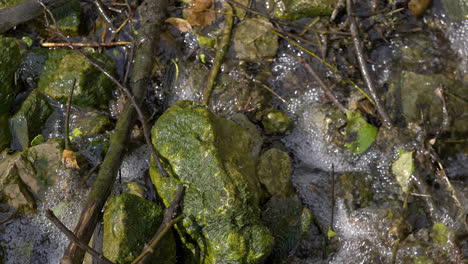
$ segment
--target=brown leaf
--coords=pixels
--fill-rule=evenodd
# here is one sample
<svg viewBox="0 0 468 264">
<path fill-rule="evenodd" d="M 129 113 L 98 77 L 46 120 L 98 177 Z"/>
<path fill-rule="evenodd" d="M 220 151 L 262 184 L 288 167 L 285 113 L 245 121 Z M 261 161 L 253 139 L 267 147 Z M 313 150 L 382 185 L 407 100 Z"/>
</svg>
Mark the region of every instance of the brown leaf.
<svg viewBox="0 0 468 264">
<path fill-rule="evenodd" d="M 191 32 L 192 30 L 192 28 L 190 24 L 187 20 L 179 18 L 172 17 L 165 20 L 167 21 L 165 22 L 169 23 L 180 31 L 183 32 Z"/>
<path fill-rule="evenodd" d="M 430 6 L 432 2 L 432 0 L 410 0 L 408 3 L 408 9 L 412 12 L 413 16 L 417 17 L 421 17 L 424 13 Z"/>
<path fill-rule="evenodd" d="M 215 19 L 215 13 L 210 11 L 206 11 L 206 9 L 210 9 L 211 8 L 213 4 L 212 0 L 193 0 L 192 3 L 192 7 L 190 8 L 185 8 L 184 11 L 186 17 L 189 24 L 193 26 L 206 26 L 212 24 Z"/>
<path fill-rule="evenodd" d="M 77 162 L 75 153 L 71 150 L 64 149 L 62 155 L 62 162 L 65 167 L 65 168 L 69 169 L 71 168 L 77 169 L 81 168 L 79 167 Z"/>
</svg>

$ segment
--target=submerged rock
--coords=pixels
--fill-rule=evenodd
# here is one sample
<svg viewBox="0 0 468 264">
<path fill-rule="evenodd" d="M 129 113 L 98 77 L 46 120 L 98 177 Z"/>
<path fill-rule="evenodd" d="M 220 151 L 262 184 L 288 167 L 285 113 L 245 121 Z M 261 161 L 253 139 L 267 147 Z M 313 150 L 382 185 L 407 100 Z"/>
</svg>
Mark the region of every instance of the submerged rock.
<svg viewBox="0 0 468 264">
<path fill-rule="evenodd" d="M 159 118 L 152 130 L 152 140 L 160 153 L 170 177 L 162 178 L 153 165 L 150 170 L 151 178 L 164 202 L 167 206 L 173 198 L 178 184 L 184 184 L 188 186 L 181 204 L 182 211 L 186 216 L 178 226 L 178 231 L 186 247 L 190 249 L 199 263 L 259 263 L 269 254 L 274 238 L 260 220 L 259 198 L 261 194 L 261 189 L 255 174 L 255 166 L 252 154 L 253 143 L 251 134 L 235 123 L 215 116 L 204 106 L 188 101 L 178 101 Z"/>
<path fill-rule="evenodd" d="M 269 200 L 262 216 L 266 222 L 275 238 L 275 243 L 272 252 L 266 263 L 284 263 L 298 245 L 304 234 L 308 232 L 313 220 L 311 210 L 304 207 L 298 199 L 288 198 L 287 199 L 274 197 Z"/>
<path fill-rule="evenodd" d="M 391 88 L 397 90 L 400 94 L 403 114 L 408 122 L 421 123 L 426 120 L 430 123 L 430 127 L 436 131 L 440 128 L 444 120 L 443 111 L 443 106 L 441 101 L 435 93 L 436 89 L 442 88 L 449 97 L 446 101 L 450 122 L 448 127 L 451 132 L 466 133 L 467 129 L 466 125 L 468 121 L 466 114 L 468 111 L 468 104 L 461 102 L 466 94 L 468 87 L 461 83 L 450 79 L 441 74 L 425 75 L 404 71 L 400 78 L 396 78 L 391 84 Z M 420 119 L 423 115 L 424 120 Z"/>
<path fill-rule="evenodd" d="M 273 147 L 261 155 L 259 162 L 257 166 L 257 173 L 259 180 L 265 187 L 270 195 L 274 197 L 282 197 L 287 198 L 292 194 L 293 188 L 292 190 L 291 178 L 292 170 L 291 159 L 287 153 Z"/>
<path fill-rule="evenodd" d="M 336 0 L 271 0 L 268 5 L 273 7 L 272 15 L 282 19 L 295 20 L 307 17 L 325 16 L 329 16 L 333 11 L 338 1 Z"/>
<path fill-rule="evenodd" d="M 77 133 L 81 136 L 90 136 L 98 133 L 102 133 L 108 130 L 112 127 L 112 122 L 108 116 L 94 111 L 89 111 L 77 116 L 72 122 L 71 125 L 71 129 L 72 133 L 76 134 Z"/>
<path fill-rule="evenodd" d="M 22 104 L 19 110 L 10 120 L 11 133 L 14 139 L 13 145 L 19 144 L 13 148 L 23 150 L 27 148 L 34 137 L 41 133 L 41 131 L 46 120 L 52 112 L 52 108 L 46 100 L 43 95 L 36 90 L 34 90 Z"/>
<path fill-rule="evenodd" d="M 140 254 L 144 247 L 152 238 L 162 223 L 163 211 L 158 205 L 133 194 L 128 193 L 124 193 L 113 197 L 108 201 L 104 214 L 103 255 L 112 261 L 123 264 L 130 263 Z M 156 247 L 151 259 L 148 263 L 155 263 L 170 264 L 176 262 L 175 242 L 172 233 L 168 232 Z"/>
<path fill-rule="evenodd" d="M 259 19 L 259 21 L 245 20 L 236 25 L 233 34 L 234 49 L 236 53 L 236 57 L 242 60 L 255 61 L 255 60 L 272 58 L 276 55 L 279 46 L 278 41 L 278 36 L 271 32 L 272 25 L 269 21 Z"/>
<path fill-rule="evenodd" d="M 72 101 L 74 105 L 81 106 L 107 107 L 108 102 L 112 97 L 113 85 L 110 79 L 90 64 L 83 58 L 72 51 L 66 50 L 50 50 L 42 72 L 40 78 L 38 85 L 39 90 L 50 97 L 63 103 L 67 101 L 74 78 L 76 78 L 76 84 Z M 95 53 L 87 53 L 88 56 L 108 71 L 113 72 L 113 64 L 110 58 L 103 54 Z"/>
<path fill-rule="evenodd" d="M 282 133 L 286 132 L 286 130 L 292 127 L 293 121 L 289 118 L 287 114 L 280 110 L 268 110 L 264 115 L 262 119 L 262 123 L 264 127 L 268 132 L 273 133 Z"/>
</svg>

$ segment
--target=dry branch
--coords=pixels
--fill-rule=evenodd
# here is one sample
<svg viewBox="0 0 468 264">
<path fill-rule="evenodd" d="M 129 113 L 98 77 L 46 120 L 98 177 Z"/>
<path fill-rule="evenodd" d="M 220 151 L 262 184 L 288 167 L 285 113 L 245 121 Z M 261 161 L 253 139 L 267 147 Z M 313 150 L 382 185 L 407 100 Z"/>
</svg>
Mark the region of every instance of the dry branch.
<svg viewBox="0 0 468 264">
<path fill-rule="evenodd" d="M 376 108 L 385 126 L 387 126 L 389 129 L 392 125 L 388 116 L 377 95 L 376 90 L 366 63 L 363 50 L 362 43 L 359 37 L 359 34 L 355 19 L 352 14 L 352 9 L 351 0 L 347 0 L 347 13 L 349 21 L 350 30 L 351 32 L 354 45 L 356 52 L 356 56 L 359 63 L 359 67 L 363 78 L 368 88 L 370 94 L 374 102 Z"/>
</svg>

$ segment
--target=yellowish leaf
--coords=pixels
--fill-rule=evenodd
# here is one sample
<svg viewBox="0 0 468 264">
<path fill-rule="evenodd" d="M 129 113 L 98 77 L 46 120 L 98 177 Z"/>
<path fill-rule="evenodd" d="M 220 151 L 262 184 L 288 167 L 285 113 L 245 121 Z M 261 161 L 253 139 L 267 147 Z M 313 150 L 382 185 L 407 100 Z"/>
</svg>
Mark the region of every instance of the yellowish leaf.
<svg viewBox="0 0 468 264">
<path fill-rule="evenodd" d="M 172 17 L 167 19 L 166 18 L 166 22 L 170 24 L 182 32 L 191 32 L 192 30 L 192 28 L 188 21 L 184 19 Z"/>
<path fill-rule="evenodd" d="M 65 167 L 65 168 L 69 169 L 74 168 L 74 169 L 78 169 L 81 167 L 79 167 L 77 162 L 75 153 L 71 150 L 64 149 L 63 153 L 62 154 L 62 162 Z"/>
</svg>

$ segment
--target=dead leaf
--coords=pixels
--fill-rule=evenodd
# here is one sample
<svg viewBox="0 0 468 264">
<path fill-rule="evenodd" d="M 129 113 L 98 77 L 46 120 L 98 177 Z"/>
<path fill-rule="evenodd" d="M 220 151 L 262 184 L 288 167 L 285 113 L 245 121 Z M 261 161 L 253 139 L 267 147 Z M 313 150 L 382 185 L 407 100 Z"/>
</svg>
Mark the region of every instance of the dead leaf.
<svg viewBox="0 0 468 264">
<path fill-rule="evenodd" d="M 215 19 L 215 13 L 211 11 L 206 10 L 211 8 L 213 4 L 212 0 L 192 0 L 192 7 L 184 9 L 185 17 L 186 17 L 189 24 L 193 26 L 202 26 L 202 27 L 212 24 Z"/>
<path fill-rule="evenodd" d="M 78 169 L 81 167 L 79 167 L 77 162 L 75 153 L 71 150 L 64 149 L 62 155 L 62 162 L 65 167 L 65 168 L 69 169 L 74 168 L 74 169 Z"/>
<path fill-rule="evenodd" d="M 179 18 L 172 17 L 167 19 L 166 18 L 166 22 L 170 24 L 182 32 L 191 32 L 192 30 L 192 28 L 190 24 L 187 20 Z"/>
<path fill-rule="evenodd" d="M 410 0 L 408 3 L 408 8 L 412 13 L 414 17 L 421 17 L 424 13 L 430 6 L 432 4 L 432 0 Z"/>
</svg>

